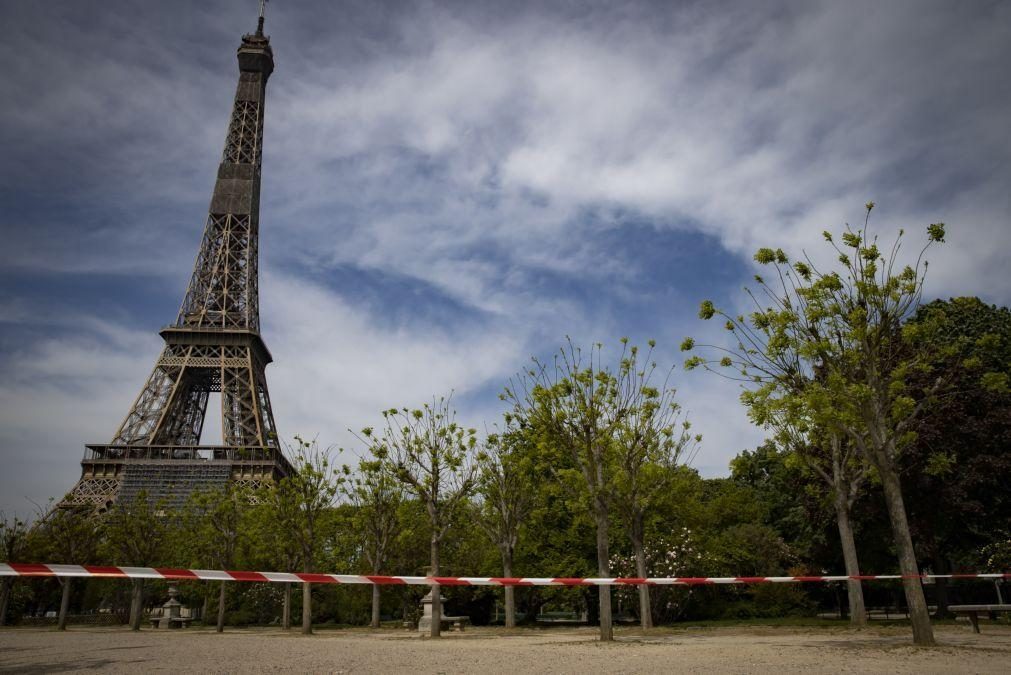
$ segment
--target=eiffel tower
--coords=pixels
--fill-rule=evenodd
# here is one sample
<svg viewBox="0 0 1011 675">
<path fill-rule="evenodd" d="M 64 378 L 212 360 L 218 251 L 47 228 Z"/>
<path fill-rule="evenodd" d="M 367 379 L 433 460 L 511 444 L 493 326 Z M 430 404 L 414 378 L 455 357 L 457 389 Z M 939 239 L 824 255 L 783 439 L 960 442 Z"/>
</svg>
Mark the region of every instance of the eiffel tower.
<svg viewBox="0 0 1011 675">
<path fill-rule="evenodd" d="M 177 506 L 196 490 L 222 488 L 230 481 L 257 487 L 278 481 L 292 470 L 279 445 L 265 377 L 265 367 L 273 360 L 259 332 L 258 283 L 258 231 L 265 88 L 275 65 L 269 39 L 263 32 L 263 2 L 256 33 L 244 35 L 238 51 L 239 78 L 222 159 L 218 170 L 204 233 L 189 285 L 175 322 L 160 333 L 166 344 L 148 380 L 109 444 L 87 444 L 80 479 L 60 505 L 105 509 L 118 500 L 129 500 L 144 490 L 150 499 Z M 222 445 L 200 445 L 201 434 L 210 393 L 221 392 Z"/>
</svg>

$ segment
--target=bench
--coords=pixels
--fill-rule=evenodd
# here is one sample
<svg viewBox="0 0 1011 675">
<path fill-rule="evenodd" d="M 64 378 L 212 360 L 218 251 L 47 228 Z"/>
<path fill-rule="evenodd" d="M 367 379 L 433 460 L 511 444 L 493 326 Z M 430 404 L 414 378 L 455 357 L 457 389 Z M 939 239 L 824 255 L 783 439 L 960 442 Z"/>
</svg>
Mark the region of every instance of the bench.
<svg viewBox="0 0 1011 675">
<path fill-rule="evenodd" d="M 958 615 L 967 615 L 971 623 L 975 633 L 980 633 L 978 615 L 985 612 L 995 617 L 997 613 L 1004 613 L 1011 612 L 1011 604 L 991 604 L 989 605 L 949 605 L 948 610 Z"/>
<path fill-rule="evenodd" d="M 440 628 L 448 631 L 451 627 L 453 631 L 464 632 L 464 627 L 470 623 L 470 618 L 467 616 L 442 616 L 440 622 Z"/>
<path fill-rule="evenodd" d="M 149 618 L 152 628 L 157 628 L 166 627 L 162 624 L 167 624 L 168 628 L 187 628 L 193 619 L 189 617 L 165 617 L 153 616 Z"/>
</svg>

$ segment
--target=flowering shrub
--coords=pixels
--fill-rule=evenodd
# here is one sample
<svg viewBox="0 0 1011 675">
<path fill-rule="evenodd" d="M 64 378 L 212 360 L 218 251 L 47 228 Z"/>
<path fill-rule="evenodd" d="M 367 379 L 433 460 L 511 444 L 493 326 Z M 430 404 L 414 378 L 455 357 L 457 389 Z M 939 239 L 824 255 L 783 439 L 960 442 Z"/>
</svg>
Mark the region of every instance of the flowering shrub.
<svg viewBox="0 0 1011 675">
<path fill-rule="evenodd" d="M 701 550 L 690 528 L 685 527 L 653 538 L 644 548 L 647 576 L 654 578 L 678 577 L 699 575 L 708 563 L 708 558 Z M 693 591 L 689 586 L 649 586 L 653 624 L 674 621 L 683 615 Z M 613 554 L 610 560 L 612 574 L 617 577 L 638 577 L 634 554 Z M 620 607 L 639 613 L 638 586 L 617 586 L 614 591 Z"/>
</svg>

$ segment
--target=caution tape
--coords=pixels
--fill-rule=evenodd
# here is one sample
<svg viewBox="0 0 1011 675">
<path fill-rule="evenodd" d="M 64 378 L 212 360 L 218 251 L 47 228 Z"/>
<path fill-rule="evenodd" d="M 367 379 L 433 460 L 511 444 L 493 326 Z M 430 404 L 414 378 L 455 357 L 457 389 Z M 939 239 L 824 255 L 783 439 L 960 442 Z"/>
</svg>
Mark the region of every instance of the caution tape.
<svg viewBox="0 0 1011 675">
<path fill-rule="evenodd" d="M 789 583 L 898 580 L 908 578 L 925 580 L 942 579 L 1011 579 L 1011 572 L 996 573 L 926 574 L 912 576 L 889 575 L 767 576 L 639 578 L 467 577 L 354 575 L 311 573 L 262 572 L 113 566 L 73 565 L 26 563 L 0 563 L 0 576 L 118 578 L 291 583 L 450 586 L 633 586 L 644 585 L 667 586 L 684 586 L 730 584 Z"/>
</svg>

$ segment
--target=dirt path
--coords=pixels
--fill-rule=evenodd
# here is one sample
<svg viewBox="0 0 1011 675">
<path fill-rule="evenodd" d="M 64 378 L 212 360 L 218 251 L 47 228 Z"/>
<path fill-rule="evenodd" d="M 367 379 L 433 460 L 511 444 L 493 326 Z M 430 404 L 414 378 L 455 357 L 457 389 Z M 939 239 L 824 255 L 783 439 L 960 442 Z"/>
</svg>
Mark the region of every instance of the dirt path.
<svg viewBox="0 0 1011 675">
<path fill-rule="evenodd" d="M 618 631 L 618 641 L 607 645 L 595 642 L 592 629 L 523 630 L 510 633 L 493 629 L 476 629 L 435 641 L 404 632 L 322 631 L 310 638 L 270 629 L 233 630 L 221 635 L 201 629 L 131 632 L 119 629 L 72 629 L 66 633 L 37 629 L 0 630 L 0 672 L 253 672 L 274 671 L 356 673 L 500 673 L 543 672 L 553 673 L 758 672 L 793 673 L 988 673 L 1011 672 L 1011 627 L 989 627 L 979 636 L 964 626 L 946 626 L 936 629 L 941 646 L 930 650 L 911 647 L 907 630 L 891 629 L 848 630 L 783 628 L 723 628 L 670 631 L 658 630 L 646 635 L 626 629 Z"/>
</svg>

